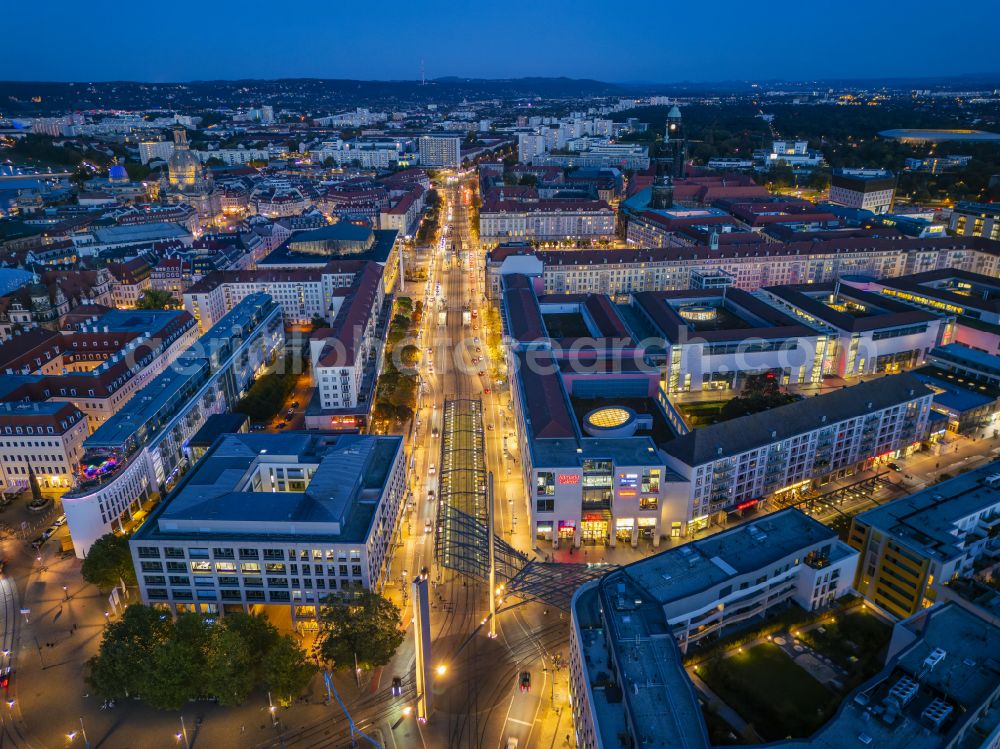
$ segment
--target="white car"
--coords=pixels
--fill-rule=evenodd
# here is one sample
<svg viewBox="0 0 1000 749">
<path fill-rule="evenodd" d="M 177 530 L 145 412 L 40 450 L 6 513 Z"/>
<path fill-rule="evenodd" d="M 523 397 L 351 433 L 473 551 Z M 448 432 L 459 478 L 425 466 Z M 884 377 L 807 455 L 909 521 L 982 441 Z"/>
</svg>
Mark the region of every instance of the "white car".
<svg viewBox="0 0 1000 749">
<path fill-rule="evenodd" d="M 428 473 L 431 475 L 435 474 L 436 470 L 435 465 L 434 463 L 430 463 L 428 469 Z"/>
<path fill-rule="evenodd" d="M 424 532 L 429 534 L 433 531 L 433 527 L 432 523 L 430 519 L 429 519 L 425 521 Z"/>
</svg>

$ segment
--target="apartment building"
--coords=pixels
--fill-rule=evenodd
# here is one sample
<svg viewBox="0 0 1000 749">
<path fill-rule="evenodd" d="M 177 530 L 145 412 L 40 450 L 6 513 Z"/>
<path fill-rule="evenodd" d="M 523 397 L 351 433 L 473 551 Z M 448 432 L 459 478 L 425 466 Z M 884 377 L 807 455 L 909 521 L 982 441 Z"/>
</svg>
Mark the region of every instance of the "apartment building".
<svg viewBox="0 0 1000 749">
<path fill-rule="evenodd" d="M 61 491 L 74 486 L 77 478 L 76 468 L 83 454 L 83 443 L 89 432 L 85 415 L 71 403 L 18 401 L 0 403 L 0 492 L 11 492 L 29 489 L 32 472 L 42 491 Z"/>
<path fill-rule="evenodd" d="M 113 310 L 85 318 L 61 334 L 38 328 L 13 336 L 0 345 L 0 369 L 6 376 L 0 380 L 0 401 L 55 401 L 72 403 L 84 413 L 89 430 L 93 431 L 125 406 L 131 398 L 160 373 L 196 340 L 198 334 L 195 322 L 185 311 L 136 311 Z"/>
<path fill-rule="evenodd" d="M 605 201 L 582 199 L 540 199 L 535 192 L 512 195 L 501 187 L 488 192 L 479 213 L 480 242 L 488 246 L 508 241 L 567 243 L 590 242 L 610 239 L 614 237 L 616 220 L 614 211 Z"/>
<path fill-rule="evenodd" d="M 197 432 L 211 414 L 228 412 L 246 392 L 256 376 L 274 362 L 284 359 L 284 336 L 280 307 L 264 294 L 249 295 L 177 358 L 177 364 L 154 378 L 141 393 L 96 430 L 84 443 L 84 455 L 79 465 L 80 479 L 78 486 L 61 498 L 77 556 L 84 557 L 94 541 L 107 532 L 129 532 L 188 467 L 188 456 L 184 448 L 185 441 Z"/>
<path fill-rule="evenodd" d="M 1000 461 L 993 462 L 854 517 L 848 541 L 861 555 L 854 587 L 868 600 L 896 617 L 905 618 L 934 603 L 949 580 L 972 574 L 974 563 L 983 557 L 995 559 L 1000 551 Z"/>
<path fill-rule="evenodd" d="M 433 168 L 437 167 L 450 168 L 460 168 L 462 162 L 461 147 L 462 137 L 447 135 L 428 135 L 419 137 L 418 146 L 421 166 Z"/>
<path fill-rule="evenodd" d="M 150 515 L 129 541 L 143 603 L 178 614 L 188 612 L 222 615 L 232 612 L 278 608 L 290 615 L 293 625 L 302 630 L 317 629 L 321 603 L 329 596 L 348 600 L 362 589 L 381 590 L 389 578 L 392 547 L 398 536 L 406 489 L 405 461 L 402 438 L 315 433 L 233 434 L 222 437 Z"/>
<path fill-rule="evenodd" d="M 933 393 L 910 372 L 882 377 L 758 413 L 696 429 L 664 445 L 667 468 L 684 478 L 688 511 L 687 532 L 703 528 L 722 515 L 796 497 L 804 489 L 884 463 L 917 448 L 926 435 Z"/>
<path fill-rule="evenodd" d="M 319 392 L 321 409 L 326 410 L 355 408 L 368 393 L 364 392 L 365 375 L 380 368 L 384 339 L 378 335 L 378 324 L 385 299 L 381 281 L 381 269 L 377 264 L 369 263 L 358 274 L 346 292 L 330 327 L 316 330 L 310 338 L 310 354 L 313 382 Z"/>
<path fill-rule="evenodd" d="M 967 237 L 982 237 L 994 240 L 1000 239 L 1000 207 L 996 204 L 988 204 L 968 202 L 959 202 L 953 210 L 949 222 L 949 230 L 953 235 Z"/>
<path fill-rule="evenodd" d="M 185 307 L 198 322 L 202 331 L 208 330 L 245 298 L 258 293 L 267 293 L 280 306 L 286 326 L 309 324 L 316 318 L 332 322 L 349 291 L 362 275 L 371 272 L 381 277 L 381 267 L 378 263 L 355 260 L 340 261 L 332 260 L 314 268 L 223 271 L 210 273 L 185 291 L 183 295 Z"/>
<path fill-rule="evenodd" d="M 835 532 L 792 508 L 700 540 L 681 545 L 616 570 L 580 587 L 573 596 L 571 610 L 569 681 L 576 745 L 585 749 L 603 749 L 621 746 L 625 735 L 633 746 L 664 747 L 686 746 L 707 749 L 710 745 L 699 700 L 683 666 L 683 653 L 705 636 L 726 633 L 728 627 L 765 614 L 776 606 L 792 602 L 808 611 L 819 609 L 849 592 L 858 553 L 839 540 Z"/>
<path fill-rule="evenodd" d="M 1000 274 L 1000 244 L 976 238 L 886 239 L 858 238 L 818 241 L 739 245 L 669 247 L 654 249 L 553 251 L 533 249 L 517 243 L 499 246 L 488 253 L 486 267 L 487 294 L 499 299 L 502 274 L 521 273 L 543 277 L 543 293 L 596 293 L 617 296 L 639 291 L 683 290 L 694 288 L 693 275 L 728 275 L 734 287 L 753 292 L 763 286 L 830 282 L 852 274 L 884 279 L 929 271 L 967 272 L 995 277 Z"/>
</svg>

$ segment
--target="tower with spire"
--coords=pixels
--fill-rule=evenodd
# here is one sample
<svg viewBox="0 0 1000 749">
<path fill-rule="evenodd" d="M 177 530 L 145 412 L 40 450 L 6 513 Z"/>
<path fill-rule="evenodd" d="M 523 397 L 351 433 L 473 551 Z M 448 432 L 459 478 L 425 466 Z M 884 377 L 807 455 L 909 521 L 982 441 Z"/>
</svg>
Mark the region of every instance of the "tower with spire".
<svg viewBox="0 0 1000 749">
<path fill-rule="evenodd" d="M 675 103 L 668 112 L 663 139 L 658 145 L 657 152 L 654 160 L 656 173 L 652 187 L 652 193 L 649 207 L 653 209 L 670 209 L 673 205 L 674 179 L 685 175 L 687 142 L 683 127 L 681 112 Z"/>
</svg>

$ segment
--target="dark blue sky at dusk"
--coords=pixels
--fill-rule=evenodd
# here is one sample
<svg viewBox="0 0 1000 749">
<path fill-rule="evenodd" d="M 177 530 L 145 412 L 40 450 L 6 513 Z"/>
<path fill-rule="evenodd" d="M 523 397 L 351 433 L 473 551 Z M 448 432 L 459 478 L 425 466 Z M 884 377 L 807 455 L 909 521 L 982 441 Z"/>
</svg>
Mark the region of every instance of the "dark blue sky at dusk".
<svg viewBox="0 0 1000 749">
<path fill-rule="evenodd" d="M 420 0 L 259 2 L 144 3 L 52 0 L 7 3 L 0 52 L 0 79 L 97 81 L 102 80 L 181 81 L 203 79 L 306 77 L 369 79 L 419 79 L 422 58 L 428 78 L 447 76 L 498 78 L 530 76 L 564 76 L 618 82 L 669 82 L 760 79 L 861 78 L 936 76 L 1000 71 L 996 45 L 1000 6 L 996 0 L 965 0 L 953 4 L 924 0 L 823 3 L 786 3 L 719 0 L 710 3 L 661 0 L 633 3 L 597 2 L 593 0 L 513 0 L 505 3 Z"/>
</svg>

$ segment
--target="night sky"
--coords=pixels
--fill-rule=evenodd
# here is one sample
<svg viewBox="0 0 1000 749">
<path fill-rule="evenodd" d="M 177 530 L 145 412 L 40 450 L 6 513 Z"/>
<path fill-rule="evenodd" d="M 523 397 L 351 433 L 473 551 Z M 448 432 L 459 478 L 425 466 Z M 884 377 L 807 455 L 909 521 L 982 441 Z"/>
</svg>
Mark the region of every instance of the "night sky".
<svg viewBox="0 0 1000 749">
<path fill-rule="evenodd" d="M 995 0 L 966 0 L 951 5 L 923 0 L 901 2 L 847 0 L 841 3 L 784 3 L 719 0 L 710 3 L 661 0 L 621 3 L 586 0 L 509 0 L 503 3 L 419 0 L 259 2 L 139 3 L 51 0 L 6 3 L 0 47 L 0 79 L 97 81 L 102 80 L 181 81 L 203 79 L 306 77 L 370 79 L 419 79 L 422 58 L 428 78 L 447 76 L 498 78 L 530 76 L 566 76 L 616 82 L 650 82 L 932 76 L 998 71 L 996 45 L 1000 7 Z"/>
</svg>

